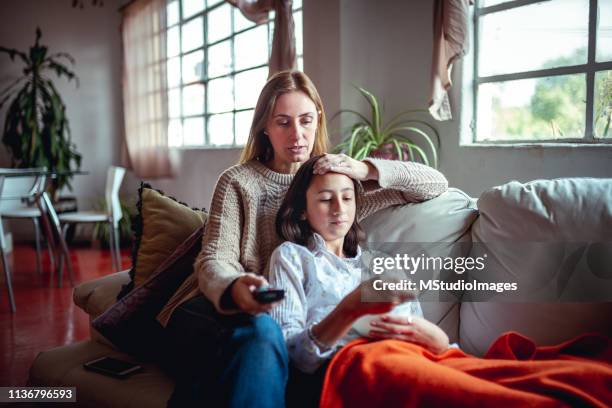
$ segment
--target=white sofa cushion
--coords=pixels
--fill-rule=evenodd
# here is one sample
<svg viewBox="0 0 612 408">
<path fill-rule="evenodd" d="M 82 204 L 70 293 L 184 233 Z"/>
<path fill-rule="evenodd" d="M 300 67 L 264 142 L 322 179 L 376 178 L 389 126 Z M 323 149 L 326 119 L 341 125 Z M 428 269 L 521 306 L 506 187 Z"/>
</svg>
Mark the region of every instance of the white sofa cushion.
<svg viewBox="0 0 612 408">
<path fill-rule="evenodd" d="M 434 243 L 428 254 L 432 256 L 439 256 L 462 255 L 455 252 L 459 247 L 456 242 L 463 242 L 460 249 L 469 253 L 470 236 L 469 231 L 470 227 L 478 215 L 474 200 L 462 191 L 451 187 L 447 192 L 433 199 L 424 202 L 392 207 L 380 211 L 370 216 L 361 223 L 367 234 L 367 242 L 375 247 L 384 243 L 387 253 L 405 253 L 414 248 L 414 244 L 429 244 Z M 421 304 L 425 318 L 439 325 L 448 335 L 452 342 L 458 341 L 459 309 L 457 302 L 444 302 L 422 301 Z"/>
<path fill-rule="evenodd" d="M 480 216 L 471 228 L 474 250 L 481 242 L 486 245 L 495 261 L 488 263 L 486 271 L 493 276 L 512 276 L 521 281 L 539 284 L 545 294 L 539 303 L 535 295 L 530 295 L 528 300 L 534 303 L 464 302 L 461 307 L 460 345 L 466 351 L 481 356 L 497 336 L 506 331 L 515 330 L 530 337 L 539 344 L 554 344 L 588 331 L 612 332 L 612 303 L 552 303 L 549 296 L 554 293 L 571 294 L 564 299 L 572 300 L 579 293 L 610 293 L 611 276 L 603 276 L 612 271 L 593 270 L 585 258 L 589 250 L 575 252 L 576 258 L 571 260 L 566 247 L 596 242 L 605 246 L 612 243 L 612 179 L 572 178 L 573 179 L 539 180 L 524 184 L 514 181 L 485 192 L 478 201 Z M 564 291 L 559 292 L 559 277 L 568 266 L 573 273 L 566 276 Z M 603 297 L 592 298 L 600 302 Z"/>
</svg>

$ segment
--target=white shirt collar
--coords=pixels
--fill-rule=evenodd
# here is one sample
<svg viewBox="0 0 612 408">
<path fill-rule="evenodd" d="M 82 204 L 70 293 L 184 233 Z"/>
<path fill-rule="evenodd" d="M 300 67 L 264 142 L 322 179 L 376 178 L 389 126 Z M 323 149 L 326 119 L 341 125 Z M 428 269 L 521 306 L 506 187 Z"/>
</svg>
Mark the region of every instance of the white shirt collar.
<svg viewBox="0 0 612 408">
<path fill-rule="evenodd" d="M 313 231 L 314 245 L 310 250 L 316 255 L 328 254 L 336 257 L 338 255 L 332 253 L 327 247 L 325 241 L 321 235 Z M 345 261 L 354 262 L 359 262 L 361 255 L 361 249 L 358 244 L 356 256 L 351 258 L 343 258 L 337 257 L 339 258 Z"/>
</svg>

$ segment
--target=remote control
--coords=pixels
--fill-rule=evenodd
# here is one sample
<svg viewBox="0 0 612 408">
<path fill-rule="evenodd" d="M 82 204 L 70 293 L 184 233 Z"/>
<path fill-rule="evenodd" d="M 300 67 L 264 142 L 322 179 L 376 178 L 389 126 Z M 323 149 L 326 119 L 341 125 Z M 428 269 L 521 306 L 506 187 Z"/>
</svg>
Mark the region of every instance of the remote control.
<svg viewBox="0 0 612 408">
<path fill-rule="evenodd" d="M 283 289 L 270 287 L 271 286 L 262 286 L 254 291 L 253 294 L 254 298 L 260 303 L 266 304 L 271 303 L 282 300 L 285 296 L 285 292 Z"/>
</svg>

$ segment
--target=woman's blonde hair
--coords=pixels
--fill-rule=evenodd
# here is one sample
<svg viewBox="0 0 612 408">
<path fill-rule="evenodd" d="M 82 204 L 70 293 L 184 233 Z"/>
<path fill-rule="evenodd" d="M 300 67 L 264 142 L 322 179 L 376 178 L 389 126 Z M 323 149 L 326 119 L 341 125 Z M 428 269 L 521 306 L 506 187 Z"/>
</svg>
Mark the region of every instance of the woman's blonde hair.
<svg viewBox="0 0 612 408">
<path fill-rule="evenodd" d="M 300 71 L 281 71 L 270 77 L 260 93 L 255 109 L 253 120 L 247 142 L 242 151 L 239 163 L 244 163 L 254 159 L 264 162 L 271 160 L 273 156 L 273 149 L 268 137 L 264 132 L 267 123 L 274 110 L 278 98 L 283 94 L 296 91 L 303 92 L 312 100 L 316 107 L 318 115 L 318 121 L 315 136 L 314 147 L 310 157 L 327 153 L 329 143 L 327 130 L 325 113 L 321 99 L 314 85 L 307 75 Z"/>
</svg>

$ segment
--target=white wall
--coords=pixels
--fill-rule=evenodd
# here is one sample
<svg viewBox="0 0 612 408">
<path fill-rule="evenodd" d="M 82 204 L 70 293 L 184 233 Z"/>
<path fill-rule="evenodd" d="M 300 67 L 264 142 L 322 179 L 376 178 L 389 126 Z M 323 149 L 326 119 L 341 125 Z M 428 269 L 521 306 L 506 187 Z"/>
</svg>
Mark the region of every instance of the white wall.
<svg viewBox="0 0 612 408">
<path fill-rule="evenodd" d="M 103 7 L 94 7 L 86 0 L 84 9 L 71 8 L 71 1 L 65 0 L 44 1 L 40 0 L 6 0 L 0 2 L 0 15 L 2 19 L 0 26 L 0 45 L 27 51 L 34 42 L 36 26 L 40 26 L 43 35 L 40 43 L 48 46 L 50 52 L 68 52 L 77 60 L 74 70 L 80 79 L 80 87 L 76 88 L 73 82 L 69 83 L 64 79 L 57 79 L 55 83 L 66 105 L 74 142 L 83 156 L 82 169 L 91 172 L 85 176 L 75 176 L 73 184 L 80 208 L 89 208 L 97 197 L 103 195 L 107 166 L 119 162 L 119 137 L 122 133 L 120 27 L 119 0 L 106 0 Z M 5 86 L 21 72 L 20 64 L 11 62 L 7 56 L 0 55 L 0 85 Z M 6 150 L 3 145 L 0 149 L 0 165 L 5 166 L 11 165 Z M 3 129 L 6 110 L 0 111 L 0 125 Z M 26 222 L 25 230 L 29 232 L 31 228 Z"/>
</svg>

